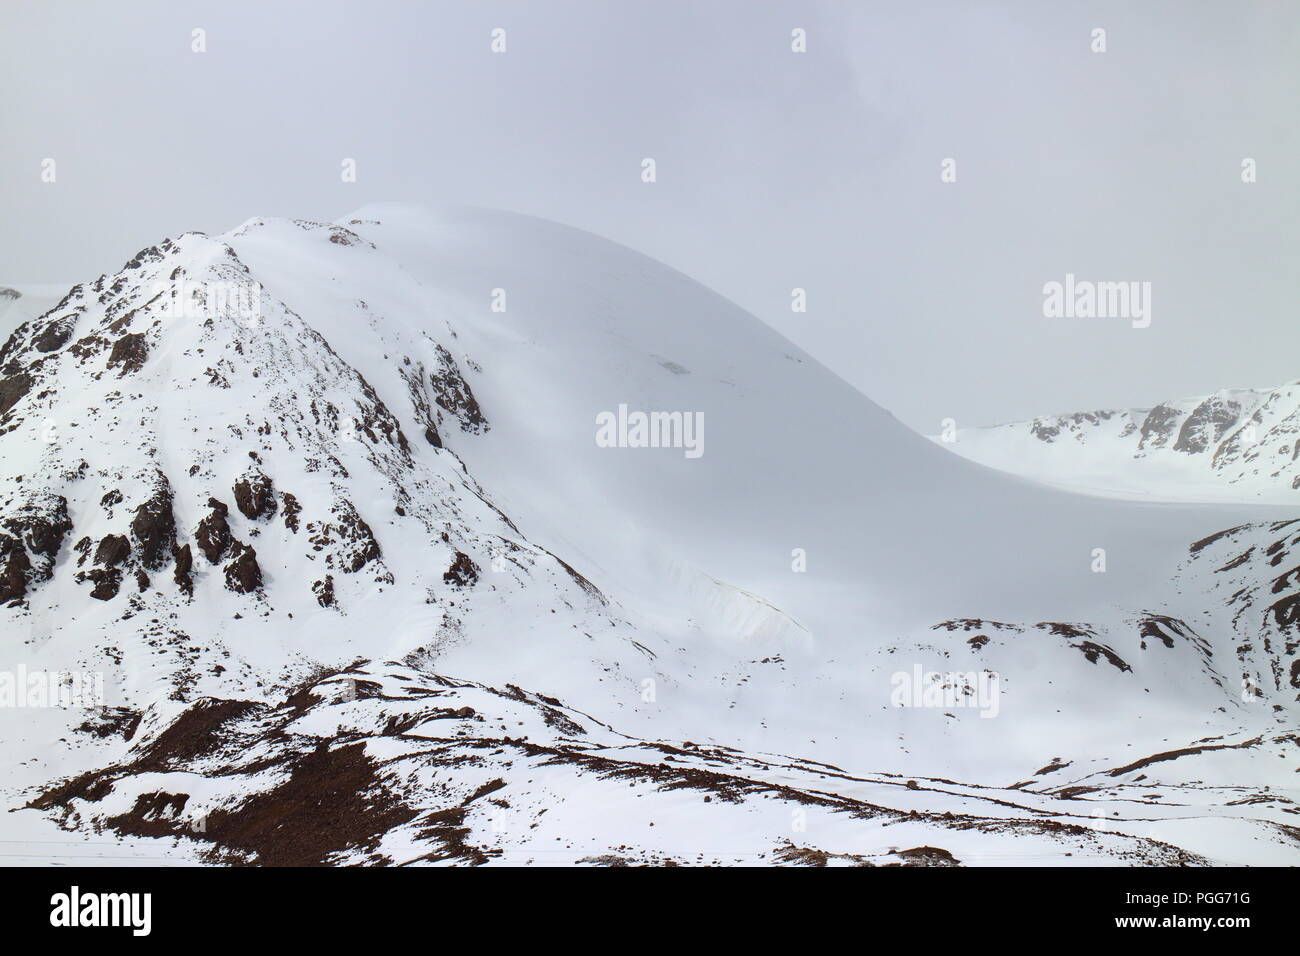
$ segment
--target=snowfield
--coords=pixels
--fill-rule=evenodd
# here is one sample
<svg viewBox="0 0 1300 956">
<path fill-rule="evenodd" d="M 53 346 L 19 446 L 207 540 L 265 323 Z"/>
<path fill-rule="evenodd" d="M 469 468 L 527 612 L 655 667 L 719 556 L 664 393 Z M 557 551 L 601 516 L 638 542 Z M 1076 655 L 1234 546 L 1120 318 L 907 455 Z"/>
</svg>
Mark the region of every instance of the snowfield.
<svg viewBox="0 0 1300 956">
<path fill-rule="evenodd" d="M 217 237 L 189 233 L 143 250 L 118 272 L 74 287 L 42 314 L 23 314 L 0 357 L 0 580 L 6 671 L 102 674 L 104 706 L 59 708 L 16 697 L 0 710 L 5 809 L 0 830 L 11 861 L 302 864 L 667 864 L 930 865 L 1294 864 L 1299 861 L 1300 533 L 1286 464 L 1263 455 L 1300 421 L 1291 391 L 1225 393 L 1145 426 L 1130 412 L 1024 430 L 963 431 L 951 445 L 919 436 L 752 316 L 683 275 L 626 248 L 555 223 L 484 210 L 373 205 L 333 223 L 255 219 Z M 621 408 L 701 416 L 701 456 L 676 447 L 604 447 L 597 422 Z M 1081 494 L 1048 483 L 1085 467 L 1108 478 Z M 1172 468 L 1148 483 L 1133 457 Z M 1049 451 L 1008 475 L 1032 441 Z M 1259 448 L 1236 440 L 1244 421 L 1256 423 Z"/>
</svg>

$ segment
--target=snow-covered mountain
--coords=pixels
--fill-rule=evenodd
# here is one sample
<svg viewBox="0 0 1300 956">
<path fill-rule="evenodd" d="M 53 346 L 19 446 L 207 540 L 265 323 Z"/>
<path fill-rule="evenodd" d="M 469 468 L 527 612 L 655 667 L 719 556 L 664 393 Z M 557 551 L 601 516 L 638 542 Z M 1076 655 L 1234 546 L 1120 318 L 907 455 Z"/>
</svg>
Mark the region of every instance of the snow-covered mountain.
<svg viewBox="0 0 1300 956">
<path fill-rule="evenodd" d="M 1288 508 L 1230 501 L 1195 508 L 1076 495 L 993 472 L 929 443 L 742 310 L 666 266 L 586 233 L 526 217 L 476 210 L 370 206 L 335 223 L 256 219 L 218 237 L 189 234 L 144 249 L 118 272 L 72 288 L 51 310 L 18 326 L 0 356 L 0 594 L 8 671 L 103 675 L 104 708 L 0 708 L 7 804 L 0 830 L 34 860 L 95 848 L 105 858 L 262 862 L 723 862 L 918 864 L 1035 862 L 1295 862 L 1295 615 L 1274 613 L 1297 577 L 1249 556 L 1230 570 L 1241 583 L 1228 595 L 1221 546 L 1283 534 Z M 600 421 L 641 411 L 699 423 L 693 449 L 600 441 Z"/>
<path fill-rule="evenodd" d="M 1224 389 L 1210 395 L 1165 402 L 1152 408 L 1090 411 L 994 426 L 958 429 L 934 437 L 958 454 L 982 464 L 1076 490 L 1138 499 L 1196 501 L 1268 501 L 1289 504 L 1300 503 L 1300 380 L 1272 389 Z"/>
</svg>

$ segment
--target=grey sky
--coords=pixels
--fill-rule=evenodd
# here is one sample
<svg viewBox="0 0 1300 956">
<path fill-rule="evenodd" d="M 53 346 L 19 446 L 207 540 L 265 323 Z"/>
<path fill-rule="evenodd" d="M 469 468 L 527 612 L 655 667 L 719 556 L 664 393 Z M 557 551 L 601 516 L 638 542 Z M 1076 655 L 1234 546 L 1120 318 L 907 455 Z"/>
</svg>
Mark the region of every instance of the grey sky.
<svg viewBox="0 0 1300 956">
<path fill-rule="evenodd" d="M 756 313 L 914 427 L 933 432 L 945 416 L 967 425 L 1108 405 L 1140 405 L 1226 386 L 1273 385 L 1299 377 L 1300 141 L 1300 4 L 1289 2 L 998 3 L 510 2 L 120 3 L 4 0 L 0 15 L 0 283 L 76 281 L 118 268 L 136 249 L 188 229 L 219 232 L 257 214 L 333 219 L 371 200 L 453 200 L 543 215 L 613 238 L 675 266 Z M 1151 281 L 1153 324 L 1138 331 L 1122 320 L 1044 319 L 1041 286 L 1069 272 L 1086 279 Z M 790 290 L 807 288 L 808 313 L 791 313 Z M 506 28 L 508 53 L 489 51 L 491 28 Z M 341 158 L 357 159 L 358 182 L 340 182 Z M 640 182 L 641 158 L 656 158 L 658 182 Z M 807 30 L 808 53 L 790 52 L 792 28 Z M 1241 183 L 1242 158 L 1258 161 L 1258 183 Z M 1107 53 L 1089 51 L 1092 28 L 1107 30 Z M 957 159 L 957 183 L 939 181 L 943 158 Z M 190 52 L 192 28 L 207 30 L 207 53 Z M 57 183 L 39 181 L 43 158 L 57 160 Z"/>
</svg>

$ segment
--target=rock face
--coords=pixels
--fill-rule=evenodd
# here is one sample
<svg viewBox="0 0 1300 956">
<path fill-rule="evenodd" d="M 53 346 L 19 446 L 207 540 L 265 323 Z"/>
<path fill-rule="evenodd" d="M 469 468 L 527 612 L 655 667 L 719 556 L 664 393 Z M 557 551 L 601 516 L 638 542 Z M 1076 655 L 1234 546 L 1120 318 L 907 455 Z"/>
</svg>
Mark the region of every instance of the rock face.
<svg viewBox="0 0 1300 956">
<path fill-rule="evenodd" d="M 102 601 L 108 601 L 116 597 L 120 590 L 123 574 L 121 568 L 105 568 L 95 567 L 84 573 L 84 578 L 91 581 L 93 585 L 89 595 L 94 599 Z"/>
<path fill-rule="evenodd" d="M 1180 417 L 1177 409 L 1165 404 L 1161 404 L 1152 409 L 1143 420 L 1140 429 L 1139 450 L 1145 450 L 1165 447 L 1174 432 Z"/>
<path fill-rule="evenodd" d="M 105 601 L 112 600 L 119 593 L 125 568 L 132 562 L 132 546 L 130 541 L 125 535 L 115 534 L 108 534 L 101 539 L 93 556 L 93 567 L 77 574 L 78 581 L 90 581 L 93 585 L 89 595 L 96 600 Z"/>
<path fill-rule="evenodd" d="M 33 553 L 44 559 L 46 566 L 43 570 L 47 580 L 49 568 L 61 547 L 64 538 L 72 528 L 66 498 L 59 495 L 38 494 L 32 496 L 18 513 L 5 519 L 4 526 L 11 532 L 22 538 Z"/>
<path fill-rule="evenodd" d="M 33 345 L 39 352 L 53 352 L 63 347 L 70 340 L 76 324 L 76 315 L 72 314 L 50 322 L 33 338 Z"/>
<path fill-rule="evenodd" d="M 1219 443 L 1242 419 L 1242 403 L 1229 398 L 1212 397 L 1198 404 L 1183 420 L 1173 447 L 1174 451 L 1195 455 L 1200 454 L 1217 447 Z"/>
</svg>

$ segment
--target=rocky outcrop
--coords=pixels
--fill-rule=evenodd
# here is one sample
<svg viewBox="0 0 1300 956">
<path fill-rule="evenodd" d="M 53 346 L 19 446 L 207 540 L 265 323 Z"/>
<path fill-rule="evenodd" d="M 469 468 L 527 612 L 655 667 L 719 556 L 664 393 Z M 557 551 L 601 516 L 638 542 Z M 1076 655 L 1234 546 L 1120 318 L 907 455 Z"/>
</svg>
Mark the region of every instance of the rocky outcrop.
<svg viewBox="0 0 1300 956">
<path fill-rule="evenodd" d="M 1138 446 L 1139 450 L 1164 447 L 1173 431 L 1179 416 L 1178 410 L 1165 404 L 1155 406 L 1150 411 L 1141 425 L 1141 436 Z"/>
<path fill-rule="evenodd" d="M 45 353 L 56 351 L 64 346 L 70 339 L 75 328 L 77 315 L 73 313 L 47 322 L 44 326 L 34 337 L 32 341 L 33 346 L 39 351 Z"/>
<path fill-rule="evenodd" d="M 12 373 L 0 377 L 0 415 L 4 415 L 20 401 L 31 389 L 33 382 L 32 378 L 26 371 L 16 370 Z"/>
<path fill-rule="evenodd" d="M 87 571 L 76 575 L 79 582 L 90 581 L 93 585 L 89 596 L 98 600 L 107 601 L 116 597 L 120 590 L 124 569 L 130 562 L 132 554 L 131 542 L 125 535 L 108 534 L 100 540 L 93 557 L 93 567 Z"/>
<path fill-rule="evenodd" d="M 251 520 L 273 516 L 277 509 L 277 503 L 270 478 L 256 470 L 250 470 L 234 484 L 233 490 L 236 506 L 243 515 Z"/>
<path fill-rule="evenodd" d="M 137 508 L 130 526 L 137 548 L 141 564 L 152 571 L 163 567 L 175 548 L 175 525 L 172 492 L 165 476 L 157 473 L 153 495 Z"/>
<path fill-rule="evenodd" d="M 42 583 L 50 578 L 62 542 L 72 528 L 65 497 L 42 492 L 29 495 L 0 520 L 0 602 L 12 602 L 26 597 L 30 586 Z"/>
<path fill-rule="evenodd" d="M 60 548 L 64 538 L 73 527 L 67 509 L 67 499 L 61 496 L 43 494 L 31 500 L 15 515 L 4 522 L 6 527 L 22 536 L 33 553 L 45 558 L 48 563 L 52 563 Z"/>
<path fill-rule="evenodd" d="M 106 601 L 116 597 L 120 589 L 122 578 L 122 568 L 104 568 L 96 567 L 78 576 L 80 580 L 89 580 L 94 584 L 89 595 L 97 600 Z"/>
<path fill-rule="evenodd" d="M 121 367 L 120 375 L 137 372 L 143 367 L 148 355 L 148 346 L 146 337 L 144 333 L 129 333 L 124 335 L 114 343 L 106 367 L 111 368 Z"/>
<path fill-rule="evenodd" d="M 21 540 L 11 535 L 0 534 L 0 602 L 7 603 L 23 599 L 27 592 L 27 580 L 31 565 L 30 559 Z"/>
<path fill-rule="evenodd" d="M 201 519 L 195 533 L 195 542 L 210 564 L 218 564 L 226 554 L 234 540 L 227 520 L 228 508 L 225 504 L 214 498 L 209 498 L 208 503 L 211 510 L 209 515 Z"/>
<path fill-rule="evenodd" d="M 290 531 L 296 533 L 299 529 L 299 516 L 301 512 L 301 506 L 296 496 L 288 492 L 282 492 L 283 510 L 282 514 L 285 525 Z"/>
<path fill-rule="evenodd" d="M 481 434 L 488 430 L 489 425 L 472 390 L 451 353 L 441 345 L 436 348 L 438 367 L 429 375 L 435 402 L 458 421 L 462 430 L 468 433 Z"/>
<path fill-rule="evenodd" d="M 250 593 L 262 587 L 263 581 L 261 569 L 257 561 L 256 552 L 252 547 L 236 541 L 231 549 L 232 559 L 224 568 L 225 579 L 227 588 L 238 593 Z"/>
<path fill-rule="evenodd" d="M 335 605 L 336 601 L 334 587 L 334 580 L 332 575 L 327 575 L 324 579 L 313 583 L 312 589 L 321 607 L 330 607 Z"/>
<path fill-rule="evenodd" d="M 314 522 L 308 523 L 309 539 L 315 552 L 324 552 L 327 566 L 346 573 L 356 573 L 368 564 L 381 558 L 381 549 L 370 527 L 349 502 L 338 502 L 333 509 L 334 521 L 319 524 Z"/>
<path fill-rule="evenodd" d="M 101 539 L 97 548 L 93 559 L 94 564 L 106 567 L 114 567 L 124 564 L 129 559 L 131 552 L 130 542 L 126 536 L 110 534 Z"/>
<path fill-rule="evenodd" d="M 1191 454 L 1199 454 L 1217 446 L 1220 440 L 1238 421 L 1242 410 L 1240 402 L 1211 398 L 1197 406 L 1185 419 L 1173 446 L 1173 450 Z"/>
<path fill-rule="evenodd" d="M 414 411 L 420 423 L 424 425 L 424 436 L 427 443 L 436 448 L 443 448 L 443 442 L 437 430 L 437 420 L 426 385 L 425 366 L 421 363 L 413 363 L 409 357 L 405 357 L 399 371 L 407 387 Z"/>
<path fill-rule="evenodd" d="M 443 575 L 444 582 L 457 587 L 468 587 L 477 582 L 480 572 L 478 566 L 464 553 L 457 550 L 454 561 Z"/>
<path fill-rule="evenodd" d="M 192 577 L 193 557 L 190 545 L 186 544 L 176 550 L 175 555 L 174 581 L 183 593 L 192 596 L 194 587 Z"/>
</svg>

